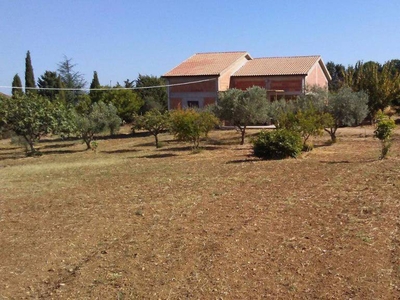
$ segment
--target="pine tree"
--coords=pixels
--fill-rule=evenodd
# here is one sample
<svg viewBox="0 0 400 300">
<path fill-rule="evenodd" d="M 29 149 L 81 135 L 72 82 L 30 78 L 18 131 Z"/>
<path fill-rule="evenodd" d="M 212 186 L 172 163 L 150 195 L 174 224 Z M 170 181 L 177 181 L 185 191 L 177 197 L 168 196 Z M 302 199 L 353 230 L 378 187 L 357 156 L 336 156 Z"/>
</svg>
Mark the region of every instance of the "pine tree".
<svg viewBox="0 0 400 300">
<path fill-rule="evenodd" d="M 68 58 L 69 57 L 64 56 L 64 60 L 58 64 L 58 72 L 61 78 L 64 87 L 70 89 L 74 89 L 74 91 L 66 91 L 65 96 L 66 96 L 66 100 L 68 104 L 77 104 L 77 100 L 79 95 L 83 94 L 82 90 L 86 84 L 84 77 L 80 72 L 74 71 L 76 64 L 72 64 L 72 59 Z"/>
<path fill-rule="evenodd" d="M 56 72 L 50 71 L 45 71 L 45 73 L 38 78 L 38 93 L 42 96 L 46 97 L 53 102 L 56 98 L 56 95 L 60 92 L 57 90 L 52 90 L 52 88 L 61 88 L 58 84 L 58 76 Z"/>
<path fill-rule="evenodd" d="M 12 93 L 13 97 L 20 96 L 23 94 L 22 85 L 21 79 L 20 78 L 18 74 L 17 74 L 13 77 L 12 86 Z"/>
<path fill-rule="evenodd" d="M 25 85 L 26 93 L 31 92 L 32 92 L 31 88 L 35 88 L 36 87 L 35 82 L 33 69 L 31 61 L 30 52 L 31 51 L 28 51 L 26 56 L 25 63 Z"/>
</svg>

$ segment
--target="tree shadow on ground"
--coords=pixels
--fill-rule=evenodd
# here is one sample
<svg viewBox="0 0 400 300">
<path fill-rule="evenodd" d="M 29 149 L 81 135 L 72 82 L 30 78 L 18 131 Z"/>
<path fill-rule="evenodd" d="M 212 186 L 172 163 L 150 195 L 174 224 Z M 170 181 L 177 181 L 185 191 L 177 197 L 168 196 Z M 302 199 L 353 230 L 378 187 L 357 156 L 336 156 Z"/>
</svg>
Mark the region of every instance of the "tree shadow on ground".
<svg viewBox="0 0 400 300">
<path fill-rule="evenodd" d="M 48 148 L 53 149 L 64 148 L 71 147 L 77 144 L 75 143 L 70 143 L 68 144 L 53 144 L 45 145 L 40 148 L 45 149 L 50 149 Z"/>
<path fill-rule="evenodd" d="M 6 151 L 20 149 L 22 148 L 18 146 L 11 146 L 13 147 L 1 148 L 0 146 L 0 151 Z"/>
<path fill-rule="evenodd" d="M 96 136 L 96 140 L 107 140 L 122 139 L 126 139 L 134 137 L 144 137 L 149 136 L 146 134 L 142 135 L 142 133 L 138 133 L 132 134 L 134 133 L 130 133 L 128 134 L 116 134 L 112 135 Z"/>
<path fill-rule="evenodd" d="M 357 164 L 372 163 L 380 160 L 378 159 L 366 159 L 368 160 L 351 161 L 347 160 L 331 161 L 319 161 L 320 163 L 327 164 L 332 164 L 330 165 L 339 164 Z"/>
<path fill-rule="evenodd" d="M 226 164 L 230 164 L 243 163 L 258 162 L 263 160 L 262 159 L 256 158 L 249 158 L 247 159 L 232 160 L 227 162 L 226 163 Z"/>
<path fill-rule="evenodd" d="M 113 154 L 124 153 L 128 153 L 137 152 L 140 150 L 132 149 L 121 149 L 119 150 L 115 150 L 103 151 L 99 151 L 102 153 Z"/>
<path fill-rule="evenodd" d="M 80 138 L 76 137 L 58 137 L 56 138 L 44 138 L 40 139 L 39 144 L 46 143 L 66 142 L 71 141 L 77 141 L 81 140 Z"/>
<path fill-rule="evenodd" d="M 139 158 L 165 158 L 177 156 L 176 154 L 170 153 L 159 153 L 161 154 L 156 154 L 140 156 Z"/>
<path fill-rule="evenodd" d="M 16 160 L 14 159 L 19 159 L 27 157 L 25 152 L 23 153 L 5 153 L 0 154 L 0 161 L 3 160 L 11 159 Z"/>
<path fill-rule="evenodd" d="M 209 144 L 214 145 L 237 145 L 241 142 L 240 141 L 239 139 L 210 139 L 210 137 L 207 141 Z"/>
<path fill-rule="evenodd" d="M 78 153 L 87 151 L 87 149 L 83 149 L 85 150 L 59 150 L 39 151 L 40 154 L 43 155 L 61 154 L 65 154 Z"/>
<path fill-rule="evenodd" d="M 177 147 L 170 147 L 163 149 L 162 148 L 157 151 L 171 151 L 176 152 L 185 151 L 189 151 L 196 150 L 191 146 L 181 146 Z M 219 147 L 211 146 L 200 146 L 199 148 L 200 152 L 202 150 L 215 150 L 220 149 Z"/>
<path fill-rule="evenodd" d="M 155 143 L 154 141 L 152 142 L 143 143 L 135 145 L 135 146 L 140 147 L 147 147 L 151 146 L 155 147 Z"/>
</svg>

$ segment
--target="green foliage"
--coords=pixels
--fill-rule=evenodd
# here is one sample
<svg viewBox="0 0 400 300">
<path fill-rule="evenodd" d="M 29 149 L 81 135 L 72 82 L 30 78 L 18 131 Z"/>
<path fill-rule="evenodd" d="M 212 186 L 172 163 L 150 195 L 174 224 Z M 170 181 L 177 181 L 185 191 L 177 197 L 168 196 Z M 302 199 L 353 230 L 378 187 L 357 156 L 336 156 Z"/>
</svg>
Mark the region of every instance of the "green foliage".
<svg viewBox="0 0 400 300">
<path fill-rule="evenodd" d="M 345 73 L 346 71 L 344 66 L 340 64 L 336 64 L 331 61 L 326 64 L 326 68 L 327 68 L 331 76 L 332 80 L 328 83 L 330 93 L 331 92 L 336 92 L 344 86 L 344 79 Z"/>
<path fill-rule="evenodd" d="M 324 128 L 331 126 L 333 120 L 331 115 L 327 113 L 320 112 L 316 110 L 313 103 L 309 102 L 307 108 L 304 104 L 303 109 L 298 109 L 296 113 L 292 112 L 284 113 L 279 117 L 278 122 L 279 123 L 278 127 L 291 131 L 299 133 L 303 140 L 304 147 L 306 147 L 306 144 L 310 136 L 318 136 L 323 134 Z"/>
<path fill-rule="evenodd" d="M 106 103 L 112 104 L 117 110 L 117 115 L 123 120 L 128 123 L 133 121 L 133 117 L 139 110 L 142 106 L 144 102 L 138 95 L 135 91 L 131 90 L 112 89 L 109 91 L 103 91 L 102 101 Z"/>
<path fill-rule="evenodd" d="M 400 99 L 400 71 L 398 68 L 398 64 L 397 60 L 391 60 L 382 65 L 376 62 L 370 61 L 365 63 L 360 61 L 354 66 L 349 66 L 345 73 L 345 83 L 355 91 L 365 91 L 368 95 L 368 106 L 371 118 L 375 115 L 378 110 L 383 110 L 388 106 L 392 104 L 396 104 L 397 100 Z"/>
<path fill-rule="evenodd" d="M 227 121 L 238 127 L 241 132 L 241 144 L 244 144 L 245 133 L 247 125 L 264 123 L 268 120 L 269 102 L 267 99 L 266 89 L 255 86 L 244 91 L 237 89 L 230 89 L 224 92 L 220 93 L 218 103 L 214 109 L 216 116 L 222 120 Z"/>
<path fill-rule="evenodd" d="M 91 144 L 94 139 L 95 135 L 100 133 L 106 130 L 110 130 L 111 134 L 116 133 L 122 121 L 116 114 L 116 108 L 111 104 L 106 104 L 102 102 L 92 104 L 88 112 L 79 113 L 75 111 L 74 118 L 74 122 L 77 136 L 83 139 L 84 142 L 86 143 L 87 149 L 91 149 Z"/>
<path fill-rule="evenodd" d="M 77 103 L 77 99 L 79 95 L 83 94 L 83 91 L 79 90 L 85 87 L 86 83 L 83 75 L 79 72 L 74 70 L 77 64 L 72 64 L 72 59 L 64 56 L 64 60 L 59 63 L 57 70 L 59 74 L 64 88 L 73 89 L 77 89 L 73 91 L 66 91 L 65 96 L 67 104 L 71 104 L 75 105 Z"/>
<path fill-rule="evenodd" d="M 331 137 L 332 142 L 336 142 L 336 133 L 337 129 L 341 126 L 353 126 L 358 125 L 367 117 L 368 113 L 368 95 L 363 91 L 357 92 L 353 92 L 349 87 L 343 87 L 337 91 L 337 93 L 329 95 L 329 99 L 326 106 L 325 111 L 332 115 L 333 121 L 330 126 L 326 127 L 325 131 L 329 133 Z"/>
<path fill-rule="evenodd" d="M 377 126 L 375 132 L 374 130 L 375 137 L 379 139 L 381 142 L 382 147 L 381 150 L 381 154 L 380 159 L 383 159 L 387 157 L 390 148 L 392 144 L 392 138 L 393 131 L 395 127 L 395 121 L 389 118 L 381 112 L 378 112 L 377 121 Z"/>
<path fill-rule="evenodd" d="M 303 144 L 301 136 L 296 132 L 291 131 L 284 129 L 279 129 L 272 131 L 261 131 L 257 136 L 252 142 L 253 146 L 254 155 L 261 158 L 266 159 L 283 159 L 289 157 L 296 158 L 301 152 Z"/>
<path fill-rule="evenodd" d="M 92 82 L 91 82 L 89 95 L 92 103 L 93 103 L 101 101 L 102 96 L 104 91 L 94 90 L 91 89 L 97 89 L 101 88 L 101 86 L 99 80 L 98 75 L 96 71 L 94 71 Z"/>
<path fill-rule="evenodd" d="M 171 119 L 170 128 L 171 132 L 175 135 L 177 139 L 193 143 L 193 148 L 195 149 L 199 147 L 200 139 L 202 136 L 207 137 L 209 131 L 213 129 L 220 121 L 211 113 L 207 111 L 197 111 L 193 109 L 186 109 L 184 110 L 176 110 L 171 113 Z"/>
<path fill-rule="evenodd" d="M 66 128 L 59 125 L 70 121 L 66 119 L 66 114 L 61 113 L 62 107 L 55 107 L 48 99 L 32 93 L 29 94 L 8 99 L 3 99 L 2 110 L 3 110 L 2 114 L 5 121 L 11 130 L 26 140 L 30 148 L 30 153 L 35 153 L 34 143 L 40 140 L 41 137 L 50 133 L 60 132 Z"/>
<path fill-rule="evenodd" d="M 163 113 L 157 110 L 152 110 L 148 111 L 143 115 L 139 116 L 139 115 L 135 116 L 133 125 L 132 130 L 140 129 L 144 129 L 150 132 L 155 138 L 156 147 L 159 148 L 160 144 L 158 140 L 158 134 L 168 129 L 170 124 L 170 119 L 169 112 L 167 111 Z"/>
<path fill-rule="evenodd" d="M 23 95 L 22 84 L 21 80 L 18 74 L 17 74 L 13 77 L 12 86 L 12 95 L 15 96 L 19 96 Z"/>
<path fill-rule="evenodd" d="M 0 139 L 4 138 L 9 137 L 9 132 L 5 117 L 5 105 L 4 101 L 6 101 L 6 97 L 2 96 L 1 92 L 0 94 Z"/>
<path fill-rule="evenodd" d="M 56 72 L 49 71 L 45 71 L 45 73 L 39 77 L 38 82 L 38 91 L 39 95 L 46 97 L 50 100 L 53 101 L 60 99 L 60 95 L 62 99 L 61 101 L 65 101 L 65 93 L 64 91 L 56 90 L 48 90 L 48 88 L 52 88 L 59 89 L 63 87 L 61 80 L 61 79 Z"/>
<path fill-rule="evenodd" d="M 91 107 L 92 103 L 90 96 L 87 94 L 82 94 L 77 96 L 76 101 L 75 110 L 80 114 L 89 114 L 90 112 Z"/>
<path fill-rule="evenodd" d="M 34 88 L 36 87 L 35 82 L 34 74 L 32 65 L 31 60 L 30 51 L 27 51 L 27 53 L 25 61 L 25 87 L 29 89 L 26 89 L 26 93 L 34 93 L 34 90 L 28 88 Z"/>
<path fill-rule="evenodd" d="M 164 79 L 156 76 L 146 75 L 139 74 L 139 75 L 136 81 L 136 87 L 139 88 L 137 92 L 140 98 L 144 101 L 144 105 L 141 110 L 141 113 L 144 113 L 149 110 L 153 109 L 157 109 L 161 111 L 167 110 L 168 106 L 168 98 L 167 91 L 166 87 L 163 87 L 147 89 L 146 87 L 163 86 L 167 84 Z M 129 87 L 130 83 L 128 79 L 124 84 Z"/>
</svg>

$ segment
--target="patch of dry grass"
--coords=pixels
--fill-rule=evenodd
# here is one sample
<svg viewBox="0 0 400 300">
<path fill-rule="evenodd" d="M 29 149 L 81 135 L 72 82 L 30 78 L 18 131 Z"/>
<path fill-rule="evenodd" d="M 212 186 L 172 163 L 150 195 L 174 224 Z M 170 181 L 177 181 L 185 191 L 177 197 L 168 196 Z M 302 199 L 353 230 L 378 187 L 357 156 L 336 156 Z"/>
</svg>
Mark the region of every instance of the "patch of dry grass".
<svg viewBox="0 0 400 300">
<path fill-rule="evenodd" d="M 399 297 L 399 241 L 400 171 L 399 139 L 397 134 L 389 160 L 378 161 L 380 143 L 369 135 L 371 128 L 340 129 L 339 142 L 331 146 L 324 146 L 327 136 L 315 141 L 317 148 L 299 158 L 277 161 L 264 161 L 252 158 L 250 145 L 238 146 L 239 137 L 235 131 L 214 131 L 201 152 L 193 155 L 188 145 L 175 142 L 167 133 L 161 136 L 164 147 L 156 150 L 151 136 L 99 140 L 98 152 L 83 152 L 84 146 L 77 141 L 62 142 L 49 140 L 41 144 L 43 156 L 36 158 L 9 157 L 18 150 L 1 141 L 0 160 L 0 298 L 91 299 L 178 299 L 185 298 L 206 299 L 313 298 L 394 299 Z"/>
</svg>

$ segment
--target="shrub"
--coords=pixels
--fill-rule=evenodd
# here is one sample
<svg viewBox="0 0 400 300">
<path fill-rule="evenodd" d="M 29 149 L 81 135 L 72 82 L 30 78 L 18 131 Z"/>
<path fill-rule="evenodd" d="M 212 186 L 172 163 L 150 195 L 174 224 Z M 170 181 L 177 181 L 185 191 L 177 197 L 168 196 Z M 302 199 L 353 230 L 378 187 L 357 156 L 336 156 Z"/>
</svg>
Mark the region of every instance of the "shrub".
<svg viewBox="0 0 400 300">
<path fill-rule="evenodd" d="M 303 147 L 308 151 L 312 150 L 312 145 L 307 144 L 308 139 L 312 136 L 319 136 L 323 134 L 323 130 L 333 122 L 332 116 L 330 114 L 317 111 L 311 102 L 309 106 L 302 110 L 299 109 L 296 113 L 292 112 L 284 113 L 280 115 L 279 122 L 279 127 L 286 129 L 290 131 L 298 132 L 302 138 L 303 142 Z"/>
<path fill-rule="evenodd" d="M 379 139 L 381 142 L 382 147 L 381 150 L 381 154 L 380 159 L 383 159 L 387 157 L 390 148 L 392 144 L 391 141 L 391 137 L 393 133 L 393 129 L 395 128 L 395 122 L 387 116 L 381 112 L 379 113 L 378 113 L 376 130 L 374 131 L 375 137 Z"/>
<path fill-rule="evenodd" d="M 200 138 L 203 137 L 207 137 L 208 132 L 212 130 L 217 124 L 218 126 L 219 121 L 213 114 L 207 111 L 197 111 L 193 109 L 187 109 L 183 110 L 176 110 L 171 113 L 171 118 L 170 129 L 177 139 L 184 141 L 193 143 L 193 149 L 199 148 Z"/>
<path fill-rule="evenodd" d="M 267 132 L 269 131 L 261 131 L 258 135 L 253 141 L 253 147 L 254 155 L 261 158 L 266 159 L 283 159 L 288 157 L 292 157 L 296 158 L 301 152 L 303 146 L 302 139 L 299 133 L 291 131 L 284 129 L 278 129 L 278 130 Z"/>
<path fill-rule="evenodd" d="M 115 107 L 111 104 L 106 104 L 102 102 L 91 104 L 89 112 L 80 114 L 76 112 L 74 116 L 74 121 L 78 137 L 82 138 L 85 143 L 86 143 L 87 149 L 91 149 L 91 143 L 93 140 L 95 135 L 104 131 L 108 129 L 113 135 L 117 131 L 119 127 L 122 120 L 117 116 Z"/>
<path fill-rule="evenodd" d="M 158 134 L 165 130 L 169 128 L 170 119 L 168 111 L 163 113 L 155 109 L 153 109 L 148 111 L 143 115 L 140 116 L 135 114 L 132 129 L 133 133 L 137 129 L 144 129 L 148 131 L 155 137 L 155 144 L 157 148 L 162 147 L 158 139 Z"/>
</svg>

